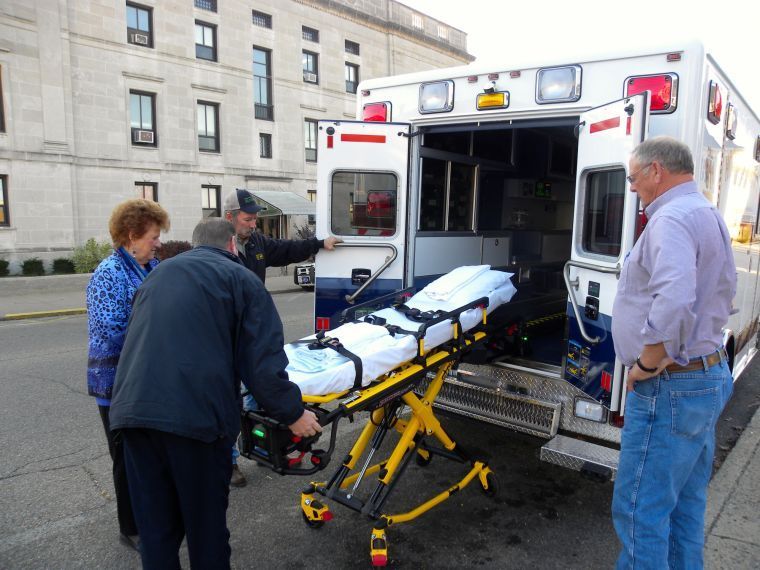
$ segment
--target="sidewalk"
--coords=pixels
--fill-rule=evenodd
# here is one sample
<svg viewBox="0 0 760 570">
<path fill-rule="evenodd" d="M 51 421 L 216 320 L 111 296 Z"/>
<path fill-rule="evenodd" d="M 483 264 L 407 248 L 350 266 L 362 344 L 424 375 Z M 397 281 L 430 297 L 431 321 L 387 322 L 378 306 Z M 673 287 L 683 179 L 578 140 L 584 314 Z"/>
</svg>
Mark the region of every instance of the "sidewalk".
<svg viewBox="0 0 760 570">
<path fill-rule="evenodd" d="M 760 567 L 760 486 L 760 408 L 758 408 L 739 439 L 710 484 L 707 512 L 705 522 L 706 541 L 705 554 L 705 565 L 708 570 L 729 568 L 733 570 L 746 569 L 755 569 Z"/>
<path fill-rule="evenodd" d="M 89 274 L 36 277 L 9 277 L 0 279 L 0 320 L 15 320 L 85 313 L 85 290 L 90 278 Z M 287 274 L 283 275 L 281 268 L 267 268 L 266 287 L 272 295 L 303 290 L 293 282 L 293 266 L 289 266 Z"/>
</svg>

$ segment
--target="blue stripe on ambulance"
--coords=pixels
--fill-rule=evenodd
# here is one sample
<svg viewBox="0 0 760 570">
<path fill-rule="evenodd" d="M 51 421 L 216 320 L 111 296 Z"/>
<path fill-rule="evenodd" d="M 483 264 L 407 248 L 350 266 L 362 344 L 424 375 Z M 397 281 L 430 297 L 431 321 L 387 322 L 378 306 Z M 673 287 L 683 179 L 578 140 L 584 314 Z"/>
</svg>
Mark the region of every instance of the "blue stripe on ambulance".
<svg viewBox="0 0 760 570">
<path fill-rule="evenodd" d="M 345 309 L 351 306 L 345 299 L 346 295 L 352 294 L 358 289 L 357 285 L 352 284 L 350 278 L 338 278 L 316 277 L 315 313 L 316 318 L 330 317 L 330 328 L 338 327 L 340 313 Z M 370 300 L 402 289 L 402 281 L 398 279 L 377 279 L 357 298 L 354 304 L 360 304 Z"/>
<path fill-rule="evenodd" d="M 590 320 L 582 316 L 584 326 L 589 336 L 602 338 L 599 344 L 594 345 L 584 340 L 580 333 L 577 320 L 568 302 L 568 342 L 565 356 L 566 360 L 566 365 L 564 369 L 564 376 L 566 380 L 606 406 L 610 406 L 610 395 L 611 382 L 614 372 L 615 356 L 611 330 L 611 316 L 600 313 L 597 320 Z"/>
</svg>

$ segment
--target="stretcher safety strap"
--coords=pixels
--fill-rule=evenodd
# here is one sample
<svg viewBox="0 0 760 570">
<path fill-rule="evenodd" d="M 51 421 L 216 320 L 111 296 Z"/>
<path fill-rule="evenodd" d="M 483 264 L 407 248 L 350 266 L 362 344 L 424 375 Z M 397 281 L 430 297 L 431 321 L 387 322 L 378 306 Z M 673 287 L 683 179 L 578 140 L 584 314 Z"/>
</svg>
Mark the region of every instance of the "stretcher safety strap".
<svg viewBox="0 0 760 570">
<path fill-rule="evenodd" d="M 355 381 L 352 389 L 354 390 L 362 388 L 363 366 L 361 358 L 352 352 L 345 348 L 337 337 L 326 337 L 324 331 L 321 331 L 316 334 L 316 340 L 307 345 L 310 350 L 318 350 L 328 348 L 334 350 L 340 354 L 353 362 L 355 370 Z"/>
</svg>

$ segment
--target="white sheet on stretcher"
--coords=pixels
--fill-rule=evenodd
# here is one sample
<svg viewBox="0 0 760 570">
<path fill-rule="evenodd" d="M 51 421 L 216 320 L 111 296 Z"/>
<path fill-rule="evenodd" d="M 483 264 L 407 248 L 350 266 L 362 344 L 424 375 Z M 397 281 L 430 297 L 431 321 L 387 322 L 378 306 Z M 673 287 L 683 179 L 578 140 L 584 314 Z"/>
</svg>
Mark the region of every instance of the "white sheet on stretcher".
<svg viewBox="0 0 760 570">
<path fill-rule="evenodd" d="M 385 327 L 362 322 L 345 324 L 326 333 L 330 337 L 338 338 L 345 348 L 362 359 L 362 385 L 365 386 L 382 375 L 413 359 L 417 352 L 417 340 L 411 335 L 396 334 L 392 337 Z M 296 383 L 304 395 L 319 395 L 343 391 L 353 387 L 356 375 L 354 363 L 333 349 L 310 350 L 307 343 L 293 343 L 284 346 L 289 362 L 287 369 L 290 380 Z M 423 290 L 410 298 L 406 305 L 423 311 L 432 310 L 451 311 L 483 297 L 489 297 L 488 313 L 510 300 L 516 291 L 510 280 L 512 274 L 485 269 L 473 280 L 470 275 L 466 287 L 457 289 L 445 300 L 433 300 Z M 453 329 L 450 319 L 429 327 L 426 332 L 424 344 L 426 352 L 452 339 Z M 396 325 L 405 330 L 418 330 L 421 324 L 408 318 L 402 313 L 392 308 L 375 311 L 374 316 L 385 318 L 388 325 Z M 462 312 L 460 322 L 464 331 L 470 330 L 482 320 L 482 309 L 476 308 Z"/>
</svg>

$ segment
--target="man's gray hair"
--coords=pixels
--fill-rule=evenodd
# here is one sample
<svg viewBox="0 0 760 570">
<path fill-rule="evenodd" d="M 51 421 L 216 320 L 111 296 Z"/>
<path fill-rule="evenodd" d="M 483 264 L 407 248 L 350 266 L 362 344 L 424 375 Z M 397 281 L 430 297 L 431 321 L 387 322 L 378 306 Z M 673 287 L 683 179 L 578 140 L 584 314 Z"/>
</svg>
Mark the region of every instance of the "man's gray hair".
<svg viewBox="0 0 760 570">
<path fill-rule="evenodd" d="M 656 161 L 660 163 L 665 169 L 674 174 L 694 174 L 694 164 L 691 152 L 688 146 L 674 138 L 666 136 L 659 136 L 647 140 L 638 145 L 632 153 L 632 158 L 642 167 Z"/>
<path fill-rule="evenodd" d="M 234 227 L 232 223 L 225 219 L 219 218 L 207 218 L 198 223 L 194 229 L 192 236 L 192 243 L 193 247 L 202 246 L 210 246 L 225 250 L 230 239 L 235 233 Z"/>
</svg>

